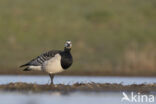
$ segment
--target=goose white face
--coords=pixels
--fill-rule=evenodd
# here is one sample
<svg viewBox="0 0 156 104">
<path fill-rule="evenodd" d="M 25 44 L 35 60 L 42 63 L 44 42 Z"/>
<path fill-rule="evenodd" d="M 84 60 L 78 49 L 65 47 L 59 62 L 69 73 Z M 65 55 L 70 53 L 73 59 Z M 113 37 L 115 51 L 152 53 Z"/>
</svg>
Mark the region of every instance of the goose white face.
<svg viewBox="0 0 156 104">
<path fill-rule="evenodd" d="M 70 40 L 66 41 L 65 46 L 65 47 L 69 49 L 72 48 L 72 43 Z"/>
</svg>

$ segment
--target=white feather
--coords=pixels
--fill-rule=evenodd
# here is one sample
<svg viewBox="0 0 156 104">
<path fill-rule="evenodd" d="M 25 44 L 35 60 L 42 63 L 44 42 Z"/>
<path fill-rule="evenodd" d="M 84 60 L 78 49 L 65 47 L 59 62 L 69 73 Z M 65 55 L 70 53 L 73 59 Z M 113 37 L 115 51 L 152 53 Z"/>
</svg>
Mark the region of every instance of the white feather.
<svg viewBox="0 0 156 104">
<path fill-rule="evenodd" d="M 30 69 L 35 70 L 41 71 L 41 69 L 42 71 L 41 66 L 29 66 Z"/>
<path fill-rule="evenodd" d="M 60 54 L 56 54 L 54 57 L 47 61 L 43 64 L 43 71 L 45 71 L 51 74 L 59 73 L 60 72 L 64 71 L 61 65 L 61 58 Z"/>
</svg>

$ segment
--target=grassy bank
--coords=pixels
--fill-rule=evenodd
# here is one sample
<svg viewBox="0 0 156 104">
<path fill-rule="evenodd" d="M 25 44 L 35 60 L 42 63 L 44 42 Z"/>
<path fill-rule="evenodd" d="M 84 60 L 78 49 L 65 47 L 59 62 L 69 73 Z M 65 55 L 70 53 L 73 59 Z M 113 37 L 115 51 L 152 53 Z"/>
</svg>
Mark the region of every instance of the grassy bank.
<svg viewBox="0 0 156 104">
<path fill-rule="evenodd" d="M 143 70 L 139 72 L 138 70 L 134 71 L 122 70 L 114 70 L 116 71 L 110 70 L 93 70 L 89 71 L 85 70 L 76 70 L 76 71 L 72 69 L 68 69 L 70 70 L 57 74 L 58 75 L 59 75 L 63 76 L 61 75 L 65 76 L 63 75 L 68 76 L 131 76 L 138 77 L 136 76 L 141 77 L 154 77 L 156 76 L 156 72 L 154 71 Z M 0 71 L 0 75 L 48 75 L 47 73 L 43 72 L 36 71 L 32 71 L 26 72 L 18 69 L 14 70 L 10 69 L 11 70 L 7 69 L 6 70 L 2 70 Z"/>
<path fill-rule="evenodd" d="M 73 41 L 73 47 L 72 51 L 74 59 L 74 63 L 71 70 L 73 70 L 72 74 L 75 73 L 79 74 L 84 73 L 92 73 L 97 72 L 103 75 L 109 75 L 109 73 L 113 73 L 110 75 L 115 75 L 116 73 L 120 73 L 120 75 L 142 75 L 144 72 L 144 75 L 148 74 L 148 76 L 156 76 L 156 31 L 155 27 L 156 27 L 156 0 L 120 0 L 116 1 L 106 0 L 71 0 L 24 0 L 1 0 L 0 3 L 0 58 L 1 56 L 0 66 L 1 70 L 0 71 L 1 74 L 6 73 L 11 73 L 15 74 L 17 71 L 20 65 L 35 57 L 41 53 L 53 49 L 63 49 L 63 45 L 65 41 L 69 39 Z"/>
</svg>

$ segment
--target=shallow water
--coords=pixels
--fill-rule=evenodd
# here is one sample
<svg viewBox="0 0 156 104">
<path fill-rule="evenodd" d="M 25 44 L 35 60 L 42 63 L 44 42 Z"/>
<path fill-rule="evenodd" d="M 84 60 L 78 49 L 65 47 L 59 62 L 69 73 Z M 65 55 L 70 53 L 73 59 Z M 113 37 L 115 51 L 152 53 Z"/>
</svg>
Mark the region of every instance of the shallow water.
<svg viewBox="0 0 156 104">
<path fill-rule="evenodd" d="M 92 77 L 84 76 L 55 76 L 54 81 L 55 84 L 69 84 L 78 83 L 76 82 L 81 83 L 93 82 L 96 83 L 121 83 L 125 85 L 134 84 L 140 84 L 145 83 L 149 84 L 152 83 L 156 83 L 156 77 L 111 77 L 107 76 L 103 77 L 96 77 L 90 76 Z M 50 83 L 50 79 L 49 76 L 20 76 L 22 75 L 18 76 L 11 76 L 1 75 L 0 78 L 0 84 L 7 84 L 13 82 L 24 82 L 29 83 L 44 84 L 48 84 Z"/>
<path fill-rule="evenodd" d="M 148 102 L 140 102 L 142 103 L 134 102 L 124 101 L 122 102 L 121 100 L 123 96 L 122 93 L 89 93 L 82 93 L 78 92 L 76 93 L 72 93 L 68 95 L 62 95 L 59 93 L 45 94 L 33 94 L 31 93 L 27 94 L 11 93 L 0 93 L 0 103 L 3 104 L 154 104 L 156 103 L 155 101 L 150 103 Z M 128 96 L 130 96 L 129 93 Z M 156 96 L 155 97 L 156 99 Z"/>
<path fill-rule="evenodd" d="M 35 94 L 31 92 L 26 93 L 8 92 L 0 92 L 0 104 L 156 104 L 156 101 L 153 102 L 152 103 L 146 102 L 139 103 L 137 102 L 129 102 L 127 101 L 121 102 L 122 96 L 123 98 L 122 92 L 103 92 L 99 93 L 89 92 L 86 93 L 82 92 L 78 92 L 67 94 L 62 95 L 62 94 L 58 92 L 48 93 L 39 93 Z M 72 84 L 78 82 L 82 83 L 80 82 L 88 83 L 86 82 L 103 83 L 121 83 L 125 85 L 133 84 L 152 83 L 156 83 L 156 78 L 154 77 L 92 77 L 74 76 L 56 76 L 54 80 L 54 83 L 57 84 Z M 24 82 L 29 83 L 46 84 L 50 83 L 50 80 L 48 76 L 7 76 L 1 75 L 0 78 L 0 84 L 5 84 L 13 82 Z M 156 100 L 156 96 L 155 95 L 155 100 Z"/>
</svg>

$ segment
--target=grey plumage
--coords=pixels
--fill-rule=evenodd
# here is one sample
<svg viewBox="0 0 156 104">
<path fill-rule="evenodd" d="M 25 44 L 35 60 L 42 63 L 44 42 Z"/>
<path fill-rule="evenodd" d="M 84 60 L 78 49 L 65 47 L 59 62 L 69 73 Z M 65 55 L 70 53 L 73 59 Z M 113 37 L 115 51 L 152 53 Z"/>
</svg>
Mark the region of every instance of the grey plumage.
<svg viewBox="0 0 156 104">
<path fill-rule="evenodd" d="M 32 66 L 40 66 L 46 61 L 50 59 L 56 55 L 57 53 L 61 53 L 63 51 L 57 50 L 52 50 L 48 52 L 46 52 L 37 57 L 33 59 L 29 62 L 25 64 L 20 66 L 21 67 L 34 65 Z"/>
</svg>

